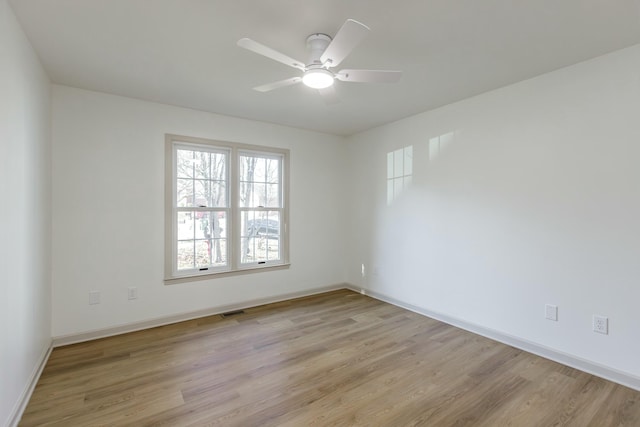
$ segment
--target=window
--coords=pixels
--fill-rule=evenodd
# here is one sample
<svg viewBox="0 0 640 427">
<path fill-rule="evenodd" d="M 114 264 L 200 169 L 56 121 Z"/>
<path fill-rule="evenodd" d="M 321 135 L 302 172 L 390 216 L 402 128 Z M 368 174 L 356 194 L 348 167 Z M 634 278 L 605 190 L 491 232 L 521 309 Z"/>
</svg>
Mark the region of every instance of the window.
<svg viewBox="0 0 640 427">
<path fill-rule="evenodd" d="M 277 149 L 170 135 L 166 137 L 166 221 L 165 276 L 167 280 L 276 267 L 288 264 L 287 201 L 287 180 L 288 150 Z"/>
</svg>

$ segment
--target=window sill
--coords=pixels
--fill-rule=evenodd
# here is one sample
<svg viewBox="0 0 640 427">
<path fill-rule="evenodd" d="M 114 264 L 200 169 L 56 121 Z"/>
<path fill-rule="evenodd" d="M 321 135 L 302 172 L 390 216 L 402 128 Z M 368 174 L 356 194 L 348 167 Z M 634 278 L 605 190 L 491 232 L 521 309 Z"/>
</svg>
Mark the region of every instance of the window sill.
<svg viewBox="0 0 640 427">
<path fill-rule="evenodd" d="M 202 274 L 180 276 L 178 277 L 164 278 L 164 285 L 170 285 L 190 282 L 215 279 L 239 275 L 287 269 L 290 267 L 291 263 L 285 263 L 283 264 L 264 266 L 246 267 L 241 269 L 230 271 L 225 271 Z"/>
</svg>

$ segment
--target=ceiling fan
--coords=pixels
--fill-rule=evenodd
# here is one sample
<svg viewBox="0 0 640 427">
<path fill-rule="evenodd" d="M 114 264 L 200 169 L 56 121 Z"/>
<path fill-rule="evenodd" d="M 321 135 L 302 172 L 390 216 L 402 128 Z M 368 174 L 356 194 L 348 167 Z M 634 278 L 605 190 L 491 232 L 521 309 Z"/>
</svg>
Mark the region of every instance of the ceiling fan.
<svg viewBox="0 0 640 427">
<path fill-rule="evenodd" d="M 283 80 L 255 87 L 256 91 L 265 92 L 291 85 L 302 83 L 311 88 L 318 89 L 328 103 L 337 102 L 337 97 L 333 85 L 336 80 L 347 82 L 372 83 L 391 83 L 396 82 L 402 77 L 402 71 L 378 70 L 344 69 L 336 72 L 330 69 L 338 66 L 355 47 L 363 40 L 370 30 L 366 25 L 349 18 L 343 25 L 333 39 L 326 34 L 316 33 L 307 37 L 306 44 L 310 52 L 308 63 L 297 60 L 248 38 L 241 39 L 237 42 L 238 46 L 302 71 L 302 76 L 293 77 Z"/>
</svg>

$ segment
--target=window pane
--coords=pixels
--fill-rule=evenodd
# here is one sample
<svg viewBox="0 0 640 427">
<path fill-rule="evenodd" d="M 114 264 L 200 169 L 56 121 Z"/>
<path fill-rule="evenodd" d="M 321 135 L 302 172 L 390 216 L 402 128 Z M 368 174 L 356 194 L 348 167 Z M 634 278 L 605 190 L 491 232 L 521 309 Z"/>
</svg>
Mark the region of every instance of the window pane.
<svg viewBox="0 0 640 427">
<path fill-rule="evenodd" d="M 212 261 L 212 265 L 218 267 L 227 265 L 227 239 L 211 239 Z"/>
<path fill-rule="evenodd" d="M 207 152 L 197 151 L 195 154 L 194 168 L 195 178 L 206 179 L 210 179 L 211 171 L 211 153 Z"/>
<path fill-rule="evenodd" d="M 240 181 L 249 182 L 253 182 L 255 179 L 255 169 L 257 161 L 255 157 L 244 156 L 240 156 Z"/>
<path fill-rule="evenodd" d="M 281 202 L 280 185 L 278 184 L 266 184 L 266 200 L 265 207 L 281 207 Z"/>
<path fill-rule="evenodd" d="M 257 232 L 255 220 L 255 211 L 243 211 L 241 214 L 241 263 L 251 262 L 253 259 L 253 255 L 255 252 L 254 237 Z"/>
<path fill-rule="evenodd" d="M 189 179 L 177 179 L 177 189 L 176 202 L 178 207 L 190 207 L 194 205 L 194 195 L 193 180 Z"/>
<path fill-rule="evenodd" d="M 188 206 L 207 207 L 227 207 L 226 182 L 222 181 L 197 180 L 192 181 L 193 189 L 195 196 L 193 199 L 193 204 Z M 185 181 L 184 186 L 188 185 Z"/>
<path fill-rule="evenodd" d="M 177 244 L 177 270 L 193 269 L 194 267 L 195 254 L 194 253 L 194 240 L 189 240 L 187 241 L 179 241 Z"/>
<path fill-rule="evenodd" d="M 266 182 L 269 183 L 280 183 L 280 160 L 276 159 L 267 159 L 266 163 L 267 167 L 267 171 Z"/>
<path fill-rule="evenodd" d="M 223 181 L 213 181 L 211 185 L 212 185 L 212 190 L 210 203 L 212 207 L 227 207 L 227 194 L 226 183 Z"/>
<path fill-rule="evenodd" d="M 193 159 L 194 155 L 193 151 L 188 150 L 178 149 L 177 152 L 176 167 L 177 177 L 181 178 L 186 177 L 193 177 Z"/>
<path fill-rule="evenodd" d="M 226 237 L 226 213 L 219 211 L 195 211 L 195 239 L 205 239 Z"/>
<path fill-rule="evenodd" d="M 241 214 L 241 236 L 244 237 L 249 236 L 254 233 L 254 224 L 256 211 L 243 211 Z"/>
<path fill-rule="evenodd" d="M 213 239 L 195 240 L 196 262 L 195 268 L 219 267 L 227 265 L 227 239 L 221 238 L 215 238 Z"/>
<path fill-rule="evenodd" d="M 212 207 L 210 202 L 211 198 L 211 181 L 195 180 L 194 183 L 194 189 L 195 197 L 194 202 L 195 206 L 204 207 Z"/>
<path fill-rule="evenodd" d="M 281 188 L 279 184 L 250 183 L 241 183 L 240 188 L 241 193 L 240 202 L 240 207 L 281 207 Z"/>
<path fill-rule="evenodd" d="M 178 212 L 177 217 L 177 236 L 178 240 L 189 240 L 194 238 L 194 214 L 196 213 L 189 211 L 191 212 Z"/>
<path fill-rule="evenodd" d="M 198 268 L 203 268 L 211 266 L 211 249 L 210 240 L 202 241 L 204 240 L 197 240 L 195 244 L 195 249 L 196 253 L 195 262 L 196 260 L 195 267 Z"/>
<path fill-rule="evenodd" d="M 200 239 L 211 238 L 212 234 L 212 229 L 213 225 L 211 221 L 212 212 L 196 211 L 195 214 L 196 221 L 195 234 L 195 239 Z"/>
<path fill-rule="evenodd" d="M 227 155 L 222 153 L 212 153 L 211 164 L 211 173 L 210 178 L 214 180 L 226 180 L 226 169 Z"/>
<path fill-rule="evenodd" d="M 266 207 L 266 198 L 265 183 L 254 183 L 253 188 L 252 198 L 250 201 L 249 207 Z"/>
<path fill-rule="evenodd" d="M 254 157 L 255 161 L 255 171 L 253 179 L 257 182 L 265 182 L 266 178 L 266 162 L 264 158 Z"/>
<path fill-rule="evenodd" d="M 219 211 L 212 214 L 214 215 L 212 220 L 214 225 L 213 230 L 213 238 L 222 238 L 226 239 L 228 235 L 227 234 L 228 227 L 227 226 L 227 213 Z"/>
<path fill-rule="evenodd" d="M 253 198 L 253 183 L 241 182 L 240 187 L 240 207 L 251 207 L 251 201 Z"/>
<path fill-rule="evenodd" d="M 207 201 L 208 199 L 209 206 L 222 207 L 226 206 L 226 202 L 227 198 L 226 193 L 226 183 L 227 179 L 226 172 L 226 164 L 227 158 L 226 154 L 218 153 L 210 153 L 210 171 L 208 177 L 209 181 L 208 188 L 209 191 Z"/>
<path fill-rule="evenodd" d="M 269 211 L 268 216 L 268 227 L 266 235 L 265 254 L 267 260 L 271 261 L 280 260 L 280 224 L 281 224 L 279 211 Z"/>
</svg>

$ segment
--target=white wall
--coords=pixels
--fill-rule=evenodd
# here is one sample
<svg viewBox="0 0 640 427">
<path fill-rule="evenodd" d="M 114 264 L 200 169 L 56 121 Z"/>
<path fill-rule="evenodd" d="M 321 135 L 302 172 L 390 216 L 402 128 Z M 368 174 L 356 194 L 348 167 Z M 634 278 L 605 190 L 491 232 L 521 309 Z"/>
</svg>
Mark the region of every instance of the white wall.
<svg viewBox="0 0 640 427">
<path fill-rule="evenodd" d="M 322 134 L 54 85 L 53 92 L 53 336 L 58 337 L 113 327 L 259 299 L 275 297 L 343 283 L 347 277 L 344 262 L 344 226 L 339 208 L 344 198 L 344 178 L 346 150 L 343 138 Z M 290 149 L 291 157 L 290 255 L 291 265 L 289 269 L 169 285 L 163 284 L 164 206 L 164 146 L 166 133 L 280 147 Z M 101 305 L 88 305 L 89 290 L 99 290 L 102 296 Z M 126 299 L 129 286 L 138 286 L 139 299 L 130 301 Z"/>
<path fill-rule="evenodd" d="M 50 209 L 50 88 L 49 81 L 8 3 L 4 0 L 0 0 L 0 202 L 3 206 L 0 210 L 0 425 L 7 425 L 18 411 L 18 406 L 51 342 L 50 316 L 51 297 L 50 288 L 50 246 L 51 242 Z"/>
<path fill-rule="evenodd" d="M 350 282 L 407 304 L 510 336 L 640 378 L 640 341 L 637 328 L 640 322 L 640 45 L 368 131 L 349 138 L 352 189 Z M 386 199 L 386 153 L 405 146 L 413 146 L 413 181 L 410 187 L 388 206 Z M 592 314 L 609 316 L 610 335 L 592 333 Z M 436 156 L 430 156 L 429 140 L 446 134 L 441 140 L 451 139 Z M 544 320 L 546 303 L 559 306 L 559 322 Z M 366 277 L 361 277 L 361 263 L 367 265 Z"/>
</svg>

